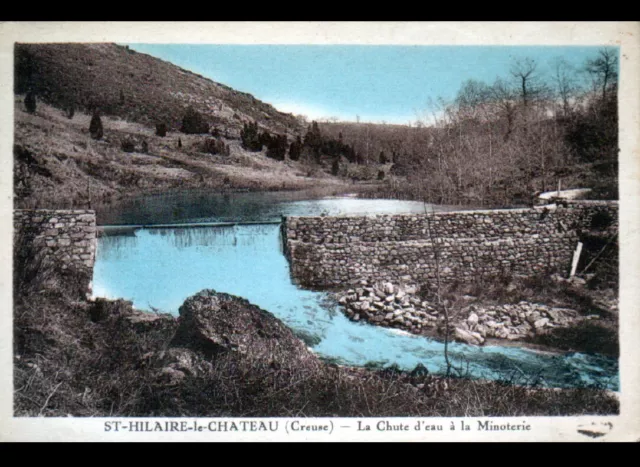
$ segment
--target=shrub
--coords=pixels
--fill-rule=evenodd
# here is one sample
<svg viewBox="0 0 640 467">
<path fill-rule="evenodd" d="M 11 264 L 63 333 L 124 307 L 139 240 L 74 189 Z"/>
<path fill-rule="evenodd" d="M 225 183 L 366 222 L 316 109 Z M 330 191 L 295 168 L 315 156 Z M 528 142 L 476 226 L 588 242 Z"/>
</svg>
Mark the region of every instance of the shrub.
<svg viewBox="0 0 640 467">
<path fill-rule="evenodd" d="M 191 107 L 189 107 L 186 112 L 183 118 L 182 123 L 181 131 L 186 134 L 201 134 L 209 132 L 209 125 L 205 120 L 204 116 Z"/>
<path fill-rule="evenodd" d="M 277 135 L 273 137 L 269 136 L 269 140 L 267 144 L 267 157 L 282 161 L 285 157 L 287 148 L 287 139 L 285 135 Z"/>
<path fill-rule="evenodd" d="M 167 125 L 164 123 L 159 123 L 157 124 L 156 125 L 156 133 L 155 131 L 156 136 L 165 137 L 167 133 Z"/>
<path fill-rule="evenodd" d="M 103 136 L 103 128 L 102 124 L 101 119 L 97 111 L 93 113 L 93 115 L 90 124 L 89 131 L 93 139 L 101 139 Z"/>
<path fill-rule="evenodd" d="M 294 161 L 296 161 L 300 159 L 301 152 L 302 148 L 302 144 L 301 137 L 297 135 L 296 141 L 292 142 L 289 149 L 289 158 Z"/>
<path fill-rule="evenodd" d="M 69 104 L 66 109 L 65 113 L 68 119 L 72 119 L 74 117 L 75 111 L 75 107 L 73 104 Z"/>
<path fill-rule="evenodd" d="M 262 150 L 263 143 L 262 143 L 261 139 L 264 140 L 264 133 L 262 136 L 259 134 L 257 122 L 251 123 L 245 123 L 241 132 L 242 147 L 250 151 L 256 152 Z"/>
<path fill-rule="evenodd" d="M 32 114 L 35 113 L 36 109 L 36 98 L 34 93 L 30 91 L 26 94 L 24 101 L 25 106 L 27 111 Z"/>
<path fill-rule="evenodd" d="M 133 141 L 129 138 L 126 138 L 121 141 L 121 147 L 122 151 L 129 153 L 134 152 L 135 150 L 135 145 Z"/>
<path fill-rule="evenodd" d="M 204 152 L 215 155 L 216 154 L 223 154 L 224 156 L 226 150 L 225 145 L 223 141 L 219 139 L 209 138 L 203 142 L 201 148 L 202 152 Z"/>
<path fill-rule="evenodd" d="M 336 176 L 338 175 L 340 170 L 340 166 L 339 159 L 337 158 L 335 158 L 332 164 L 332 166 L 331 171 L 332 175 Z"/>
</svg>

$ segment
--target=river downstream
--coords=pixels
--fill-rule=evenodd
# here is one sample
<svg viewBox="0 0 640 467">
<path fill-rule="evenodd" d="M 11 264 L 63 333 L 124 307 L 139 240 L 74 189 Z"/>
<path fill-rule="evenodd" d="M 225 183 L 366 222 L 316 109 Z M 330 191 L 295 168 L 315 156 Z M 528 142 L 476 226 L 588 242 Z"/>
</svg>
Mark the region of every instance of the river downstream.
<svg viewBox="0 0 640 467">
<path fill-rule="evenodd" d="M 136 308 L 178 314 L 178 309 L 187 297 L 205 288 L 240 296 L 274 314 L 306 341 L 313 351 L 322 357 L 338 363 L 358 366 L 395 364 L 404 369 L 411 369 L 421 362 L 431 373 L 444 373 L 443 343 L 421 336 L 348 320 L 334 305 L 329 304 L 325 293 L 300 289 L 291 282 L 288 263 L 282 252 L 279 226 L 272 224 L 146 228 L 104 228 L 104 234 L 99 238 L 93 284 L 94 296 L 131 299 Z M 348 197 L 316 199 L 304 199 L 304 195 L 283 193 L 242 193 L 233 195 L 187 194 L 139 199 L 99 215 L 99 223 L 112 225 L 197 224 L 216 222 L 278 222 L 282 215 L 357 215 L 425 212 L 425 205 L 419 202 L 386 200 L 365 200 Z M 515 381 L 521 384 L 539 383 L 549 387 L 573 387 L 585 385 L 597 385 L 613 390 L 618 390 L 618 364 L 615 359 L 578 353 L 550 354 L 517 347 L 489 346 L 479 347 L 453 343 L 449 346 L 454 363 L 467 377 Z M 443 210 L 448 208 L 435 206 L 426 209 Z"/>
</svg>

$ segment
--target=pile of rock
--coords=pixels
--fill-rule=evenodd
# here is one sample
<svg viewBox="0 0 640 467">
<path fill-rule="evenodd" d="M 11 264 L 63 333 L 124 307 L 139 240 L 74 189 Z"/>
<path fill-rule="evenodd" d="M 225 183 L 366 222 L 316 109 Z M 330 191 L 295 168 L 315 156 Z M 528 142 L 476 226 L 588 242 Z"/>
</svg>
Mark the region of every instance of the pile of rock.
<svg viewBox="0 0 640 467">
<path fill-rule="evenodd" d="M 439 317 L 439 311 L 430 303 L 422 300 L 416 296 L 417 289 L 416 285 L 395 285 L 389 282 L 371 283 L 363 279 L 357 287 L 338 294 L 338 303 L 344 306 L 345 314 L 354 321 L 364 320 L 378 325 L 398 328 L 419 334 L 424 328 L 434 328 L 443 317 Z"/>
<path fill-rule="evenodd" d="M 472 304 L 459 311 L 450 310 L 450 326 L 452 339 L 475 345 L 483 345 L 487 338 L 517 340 L 548 332 L 551 328 L 568 326 L 581 318 L 575 310 L 522 301 L 517 304 L 507 304 L 491 306 Z M 378 325 L 397 328 L 420 335 L 430 328 L 434 328 L 440 331 L 444 328 L 444 312 L 433 303 L 423 300 L 417 296 L 417 287 L 413 285 L 395 285 L 389 282 L 373 283 L 364 280 L 359 282 L 359 286 L 337 294 L 338 303 L 342 305 L 347 316 L 354 321 L 362 320 Z"/>
<path fill-rule="evenodd" d="M 477 344 L 482 344 L 485 338 L 490 337 L 512 340 L 522 339 L 546 332 L 551 328 L 567 326 L 579 318 L 578 313 L 571 309 L 551 307 L 543 304 L 521 301 L 520 303 L 489 306 L 470 305 L 462 311 L 462 319 L 456 319 L 455 328 L 455 334 L 457 338 L 468 343 Z"/>
</svg>

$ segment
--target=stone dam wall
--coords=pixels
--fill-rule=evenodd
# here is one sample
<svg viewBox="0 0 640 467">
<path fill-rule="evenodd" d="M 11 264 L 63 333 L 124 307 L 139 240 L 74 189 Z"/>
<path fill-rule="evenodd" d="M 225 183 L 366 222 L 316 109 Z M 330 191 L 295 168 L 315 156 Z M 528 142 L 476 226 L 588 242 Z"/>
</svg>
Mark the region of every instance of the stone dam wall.
<svg viewBox="0 0 640 467">
<path fill-rule="evenodd" d="M 518 275 L 527 276 L 549 271 L 569 272 L 574 251 L 583 232 L 595 230 L 605 234 L 616 232 L 618 227 L 618 203 L 614 201 L 569 202 L 564 206 L 521 209 L 445 212 L 424 215 L 384 215 L 364 217 L 289 217 L 284 219 L 282 226 L 283 247 L 291 266 L 291 273 L 295 283 L 312 288 L 342 288 L 359 280 L 416 283 L 432 281 L 436 278 L 436 261 L 434 243 L 437 248 L 441 282 L 470 281 L 483 276 Z"/>
<path fill-rule="evenodd" d="M 14 210 L 13 214 L 14 234 L 14 261 L 22 255 L 23 259 L 28 262 L 41 261 L 51 262 L 62 271 L 73 271 L 89 292 L 90 290 L 96 251 L 96 217 L 94 211 L 86 210 Z"/>
</svg>

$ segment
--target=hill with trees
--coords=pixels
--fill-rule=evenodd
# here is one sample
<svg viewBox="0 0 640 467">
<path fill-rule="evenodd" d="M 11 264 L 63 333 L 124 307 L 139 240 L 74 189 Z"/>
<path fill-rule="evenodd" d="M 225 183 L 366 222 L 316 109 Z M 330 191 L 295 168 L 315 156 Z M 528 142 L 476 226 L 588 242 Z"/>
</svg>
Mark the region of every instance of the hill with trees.
<svg viewBox="0 0 640 467">
<path fill-rule="evenodd" d="M 15 94 L 25 94 L 30 91 L 40 99 L 56 107 L 81 109 L 89 113 L 97 108 L 105 115 L 117 116 L 129 121 L 146 124 L 165 124 L 171 129 L 180 129 L 185 111 L 187 107 L 201 114 L 206 124 L 228 134 L 238 137 L 244 122 L 256 121 L 264 128 L 274 132 L 293 133 L 300 129 L 300 124 L 293 115 L 280 112 L 249 94 L 243 93 L 167 62 L 143 53 L 136 52 L 128 47 L 109 43 L 70 43 L 66 44 L 15 44 Z"/>
<path fill-rule="evenodd" d="M 158 59 L 115 44 L 15 44 L 14 195 L 16 207 L 65 208 L 94 206 L 118 197 L 165 190 L 200 188 L 219 190 L 291 190 L 328 185 L 330 190 L 343 183 L 327 173 L 311 170 L 306 161 L 295 155 L 286 159 L 290 145 L 299 142 L 305 126 L 299 119 L 253 97 Z M 249 129 L 253 134 L 250 145 L 247 138 Z"/>
<path fill-rule="evenodd" d="M 45 200 L 64 193 L 71 205 L 83 203 L 84 192 L 103 195 L 144 190 L 184 187 L 274 189 L 307 187 L 310 177 L 325 183 L 350 183 L 350 191 L 365 191 L 367 196 L 425 200 L 433 203 L 498 207 L 529 204 L 537 193 L 556 189 L 591 188 L 593 198 L 614 199 L 618 198 L 618 108 L 617 103 L 618 51 L 603 47 L 577 69 L 560 57 L 550 63 L 552 72 L 543 73 L 543 65 L 531 59 L 514 61 L 509 72 L 490 83 L 470 79 L 463 83 L 454 100 L 434 99 L 424 120 L 408 126 L 357 122 L 311 122 L 279 111 L 264 102 L 159 59 L 113 44 L 17 44 L 15 48 L 15 93 L 22 98 L 16 122 L 16 195 L 18 202 L 35 194 Z M 90 131 L 93 141 L 84 141 L 85 120 L 93 115 Z M 100 115 L 110 124 L 106 125 L 95 119 Z M 47 138 L 34 137 L 42 132 Z"/>
<path fill-rule="evenodd" d="M 473 80 L 466 81 L 452 101 L 436 100 L 432 105 L 428 121 L 410 125 L 398 125 L 339 122 L 322 122 L 320 128 L 324 135 L 349 142 L 360 164 L 373 165 L 394 162 L 386 188 L 378 191 L 380 196 L 421 199 L 444 204 L 509 205 L 529 202 L 534 193 L 563 188 L 591 187 L 593 198 L 618 199 L 618 102 L 617 97 L 618 59 L 616 50 L 603 48 L 577 70 L 560 57 L 552 63 L 553 75 L 543 74 L 539 63 L 529 59 L 514 61 L 509 74 L 489 83 Z"/>
</svg>

